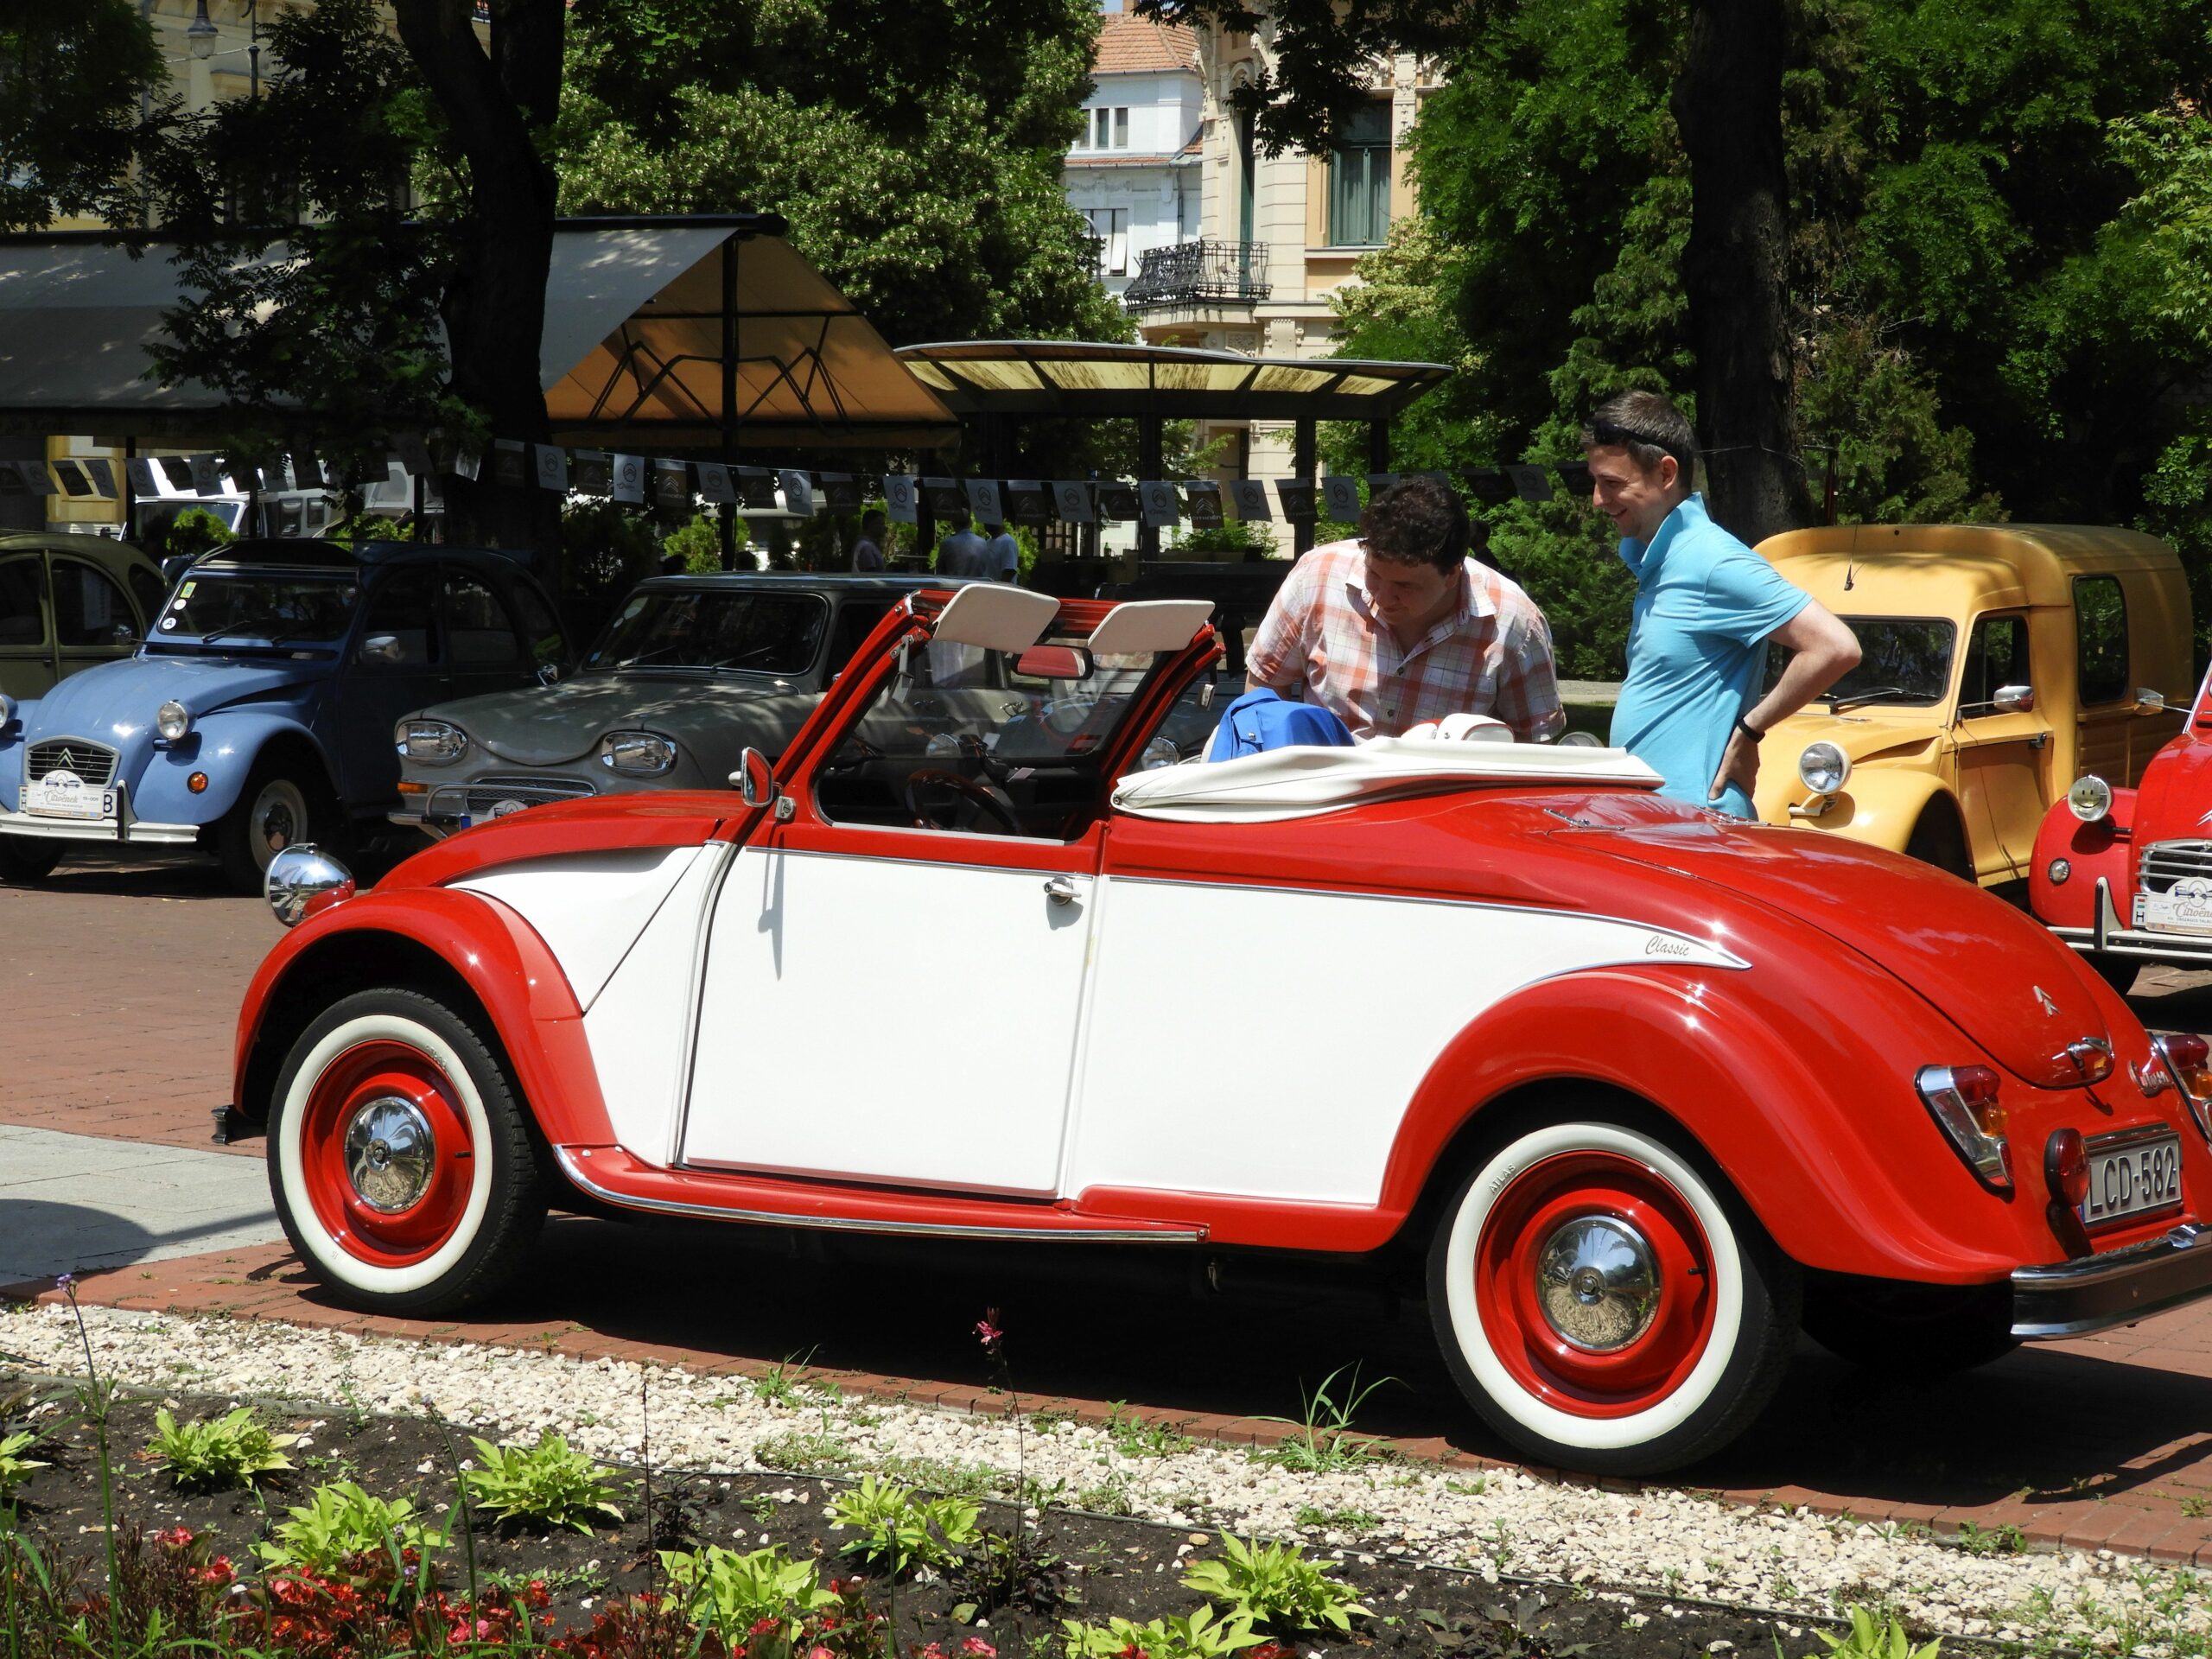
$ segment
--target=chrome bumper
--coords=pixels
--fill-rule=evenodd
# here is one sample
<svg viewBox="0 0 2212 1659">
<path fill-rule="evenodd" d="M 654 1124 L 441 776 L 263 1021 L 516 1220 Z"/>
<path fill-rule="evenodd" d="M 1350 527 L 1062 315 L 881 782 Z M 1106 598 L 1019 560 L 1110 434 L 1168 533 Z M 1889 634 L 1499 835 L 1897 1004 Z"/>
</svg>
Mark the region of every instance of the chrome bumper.
<svg viewBox="0 0 2212 1659">
<path fill-rule="evenodd" d="M 114 785 L 117 810 L 116 817 L 95 819 L 73 819 L 35 816 L 0 807 L 0 834 L 58 841 L 168 845 L 196 844 L 201 832 L 200 825 L 157 823 L 137 818 L 130 810 L 128 788 L 120 783 Z"/>
<path fill-rule="evenodd" d="M 2137 1320 L 2212 1294 L 2212 1229 L 2184 1222 L 2156 1240 L 2063 1263 L 2018 1268 L 2010 1276 L 2012 1296 L 2012 1336 L 2025 1339 L 2075 1336 Z"/>
<path fill-rule="evenodd" d="M 2107 878 L 2096 880 L 2094 920 L 2092 927 L 2052 927 L 2053 935 L 2078 951 L 2126 957 L 2198 962 L 2212 967 L 2212 935 L 2156 932 L 2122 926 Z"/>
</svg>

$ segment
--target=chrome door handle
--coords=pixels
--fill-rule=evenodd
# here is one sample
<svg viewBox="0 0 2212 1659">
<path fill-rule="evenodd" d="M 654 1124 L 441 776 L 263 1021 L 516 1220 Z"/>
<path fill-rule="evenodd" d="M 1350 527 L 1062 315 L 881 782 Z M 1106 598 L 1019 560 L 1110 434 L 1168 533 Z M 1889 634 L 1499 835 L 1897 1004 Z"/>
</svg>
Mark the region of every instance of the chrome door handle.
<svg viewBox="0 0 2212 1659">
<path fill-rule="evenodd" d="M 1050 900 L 1056 905 L 1070 905 L 1077 901 L 1077 889 L 1074 880 L 1064 875 L 1050 878 L 1043 884 L 1044 891 Z"/>
</svg>

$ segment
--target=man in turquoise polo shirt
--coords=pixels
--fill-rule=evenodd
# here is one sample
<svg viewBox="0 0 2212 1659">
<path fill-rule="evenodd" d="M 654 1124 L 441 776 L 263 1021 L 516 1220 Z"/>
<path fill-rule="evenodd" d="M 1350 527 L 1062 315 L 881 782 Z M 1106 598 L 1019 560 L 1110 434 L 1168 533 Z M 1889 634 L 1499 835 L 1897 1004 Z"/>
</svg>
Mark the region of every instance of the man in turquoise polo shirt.
<svg viewBox="0 0 2212 1659">
<path fill-rule="evenodd" d="M 1670 401 L 1656 392 L 1617 395 L 1596 410 L 1581 434 L 1591 469 L 1593 501 L 1621 532 L 1620 556 L 1637 579 L 1625 679 L 1611 725 L 1611 741 L 1651 766 L 1666 780 L 1662 792 L 1740 817 L 1750 818 L 1764 732 L 1825 692 L 1860 660 L 1856 638 L 1834 614 L 1779 575 L 1765 560 L 1707 517 L 1701 497 L 1690 488 L 1698 454 L 1691 425 Z M 1771 690 L 1758 696 L 1770 639 L 1794 653 Z"/>
</svg>

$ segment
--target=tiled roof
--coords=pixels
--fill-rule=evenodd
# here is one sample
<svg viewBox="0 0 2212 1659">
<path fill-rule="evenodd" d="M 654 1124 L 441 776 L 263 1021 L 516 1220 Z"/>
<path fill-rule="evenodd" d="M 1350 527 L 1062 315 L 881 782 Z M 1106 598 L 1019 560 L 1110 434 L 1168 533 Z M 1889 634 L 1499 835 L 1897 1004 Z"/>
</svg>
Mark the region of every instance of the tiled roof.
<svg viewBox="0 0 2212 1659">
<path fill-rule="evenodd" d="M 1196 39 L 1188 26 L 1157 22 L 1125 13 L 1111 13 L 1103 16 L 1093 71 L 1095 74 L 1183 71 L 1196 73 Z"/>
</svg>

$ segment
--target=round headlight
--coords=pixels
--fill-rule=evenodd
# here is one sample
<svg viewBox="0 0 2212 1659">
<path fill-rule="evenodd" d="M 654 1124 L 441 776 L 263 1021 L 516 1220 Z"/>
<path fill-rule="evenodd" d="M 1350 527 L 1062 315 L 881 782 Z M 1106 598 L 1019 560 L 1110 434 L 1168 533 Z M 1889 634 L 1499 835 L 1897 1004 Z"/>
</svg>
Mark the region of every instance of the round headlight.
<svg viewBox="0 0 2212 1659">
<path fill-rule="evenodd" d="M 2112 786 L 2095 774 L 2086 774 L 2077 780 L 2068 792 L 2067 804 L 2073 814 L 2083 823 L 2094 823 L 2104 819 L 2110 811 L 2113 798 Z"/>
<path fill-rule="evenodd" d="M 0 692 L 0 728 L 3 728 L 11 723 L 15 717 L 16 706 L 14 701 L 4 694 Z"/>
<path fill-rule="evenodd" d="M 1852 769 L 1849 758 L 1836 743 L 1822 741 L 1808 745 L 1801 753 L 1798 767 L 1801 780 L 1809 791 L 1827 796 L 1840 791 L 1847 781 Z"/>
<path fill-rule="evenodd" d="M 674 767 L 677 752 L 673 741 L 652 733 L 631 731 L 609 734 L 601 740 L 600 757 L 602 766 L 626 776 L 648 777 L 664 775 Z"/>
<path fill-rule="evenodd" d="M 182 739 L 190 729 L 192 718 L 188 710 L 179 702 L 172 700 L 163 703 L 157 712 L 156 724 L 159 734 L 166 741 L 175 742 Z"/>
<path fill-rule="evenodd" d="M 443 721 L 410 719 L 400 721 L 395 733 L 397 751 L 404 758 L 436 766 L 450 765 L 463 758 L 470 741 L 466 732 Z"/>
<path fill-rule="evenodd" d="M 2047 877 L 2051 885 L 2062 885 L 2070 879 L 2071 868 L 2069 860 L 2061 857 L 2052 859 L 2047 868 Z"/>
</svg>

